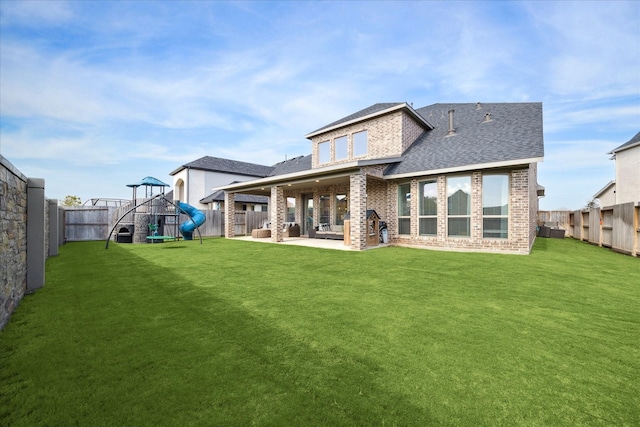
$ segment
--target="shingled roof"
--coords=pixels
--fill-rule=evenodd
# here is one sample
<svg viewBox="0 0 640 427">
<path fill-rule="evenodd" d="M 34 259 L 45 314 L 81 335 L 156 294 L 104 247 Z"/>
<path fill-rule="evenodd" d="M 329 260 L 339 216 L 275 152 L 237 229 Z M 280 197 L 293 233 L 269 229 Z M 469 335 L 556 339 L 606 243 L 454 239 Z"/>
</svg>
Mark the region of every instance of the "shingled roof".
<svg viewBox="0 0 640 427">
<path fill-rule="evenodd" d="M 295 157 L 276 164 L 274 165 L 270 176 L 282 175 L 284 174 L 298 172 L 311 169 L 312 167 L 312 158 L 311 154 L 308 155 Z"/>
<path fill-rule="evenodd" d="M 216 172 L 239 174 L 256 177 L 265 177 L 270 175 L 274 167 L 227 159 L 208 156 L 204 156 L 204 157 L 183 165 L 169 174 L 174 175 L 184 169 L 188 168 Z"/>
<path fill-rule="evenodd" d="M 235 202 L 243 203 L 264 204 L 268 204 L 269 200 L 268 196 L 263 196 L 248 194 L 239 193 L 235 195 Z M 216 201 L 220 202 L 224 202 L 225 194 L 224 190 L 218 190 L 210 195 L 200 200 L 200 203 L 207 204 Z"/>
<path fill-rule="evenodd" d="M 622 151 L 631 148 L 635 146 L 640 145 L 640 132 L 638 132 L 635 136 L 625 143 L 608 153 L 609 154 L 614 154 L 620 151 Z"/>
<path fill-rule="evenodd" d="M 400 175 L 421 172 L 451 170 L 467 166 L 506 163 L 521 160 L 540 159 L 544 154 L 542 119 L 542 103 L 489 103 L 483 104 L 468 103 L 464 104 L 436 104 L 415 110 L 435 128 L 422 134 L 404 154 L 401 162 L 388 166 L 384 175 Z M 448 110 L 454 110 L 453 121 L 454 133 L 450 136 Z"/>
</svg>

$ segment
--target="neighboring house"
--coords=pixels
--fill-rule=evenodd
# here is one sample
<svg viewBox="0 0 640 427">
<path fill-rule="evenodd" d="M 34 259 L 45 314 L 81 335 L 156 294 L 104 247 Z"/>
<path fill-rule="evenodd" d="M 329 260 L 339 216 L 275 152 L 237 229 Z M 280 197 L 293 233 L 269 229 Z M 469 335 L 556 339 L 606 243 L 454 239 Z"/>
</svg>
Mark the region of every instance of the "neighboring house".
<svg viewBox="0 0 640 427">
<path fill-rule="evenodd" d="M 273 171 L 273 167 L 214 157 L 206 156 L 181 166 L 170 173 L 173 177 L 174 199 L 190 204 L 200 209 L 212 209 L 218 199 L 214 199 L 215 193 L 211 195 L 212 189 L 235 182 L 251 180 L 267 176 Z M 251 206 L 260 205 L 260 202 L 250 203 Z M 267 209 L 261 207 L 257 210 Z"/>
<path fill-rule="evenodd" d="M 417 109 L 406 103 L 385 103 L 372 106 L 323 127 L 306 135 L 311 142 L 311 154 L 276 165 L 267 176 L 223 186 L 226 206 L 236 206 L 235 200 L 247 194 L 270 197 L 271 240 L 277 242 L 284 240 L 282 224 L 293 220 L 301 225 L 303 235 L 308 235 L 310 229 L 326 222 L 332 230 L 346 232 L 352 249 L 367 249 L 367 210 L 375 210 L 388 227 L 389 243 L 455 250 L 528 253 L 535 239 L 538 198 L 544 190 L 537 184 L 537 163 L 543 160 L 544 150 L 541 103 L 436 104 Z M 234 211 L 226 209 L 225 236 L 234 237 Z M 343 230 L 347 211 L 349 230 Z"/>
<path fill-rule="evenodd" d="M 625 143 L 608 153 L 612 155 L 612 159 L 615 160 L 615 181 L 612 181 L 600 191 L 593 196 L 600 200 L 600 206 L 608 206 L 631 202 L 640 202 L 640 131 L 635 136 Z"/>
<path fill-rule="evenodd" d="M 613 180 L 608 183 L 599 191 L 593 196 L 593 199 L 597 199 L 599 201 L 598 206 L 604 207 L 607 206 L 612 206 L 616 204 L 616 182 L 617 181 Z"/>
</svg>

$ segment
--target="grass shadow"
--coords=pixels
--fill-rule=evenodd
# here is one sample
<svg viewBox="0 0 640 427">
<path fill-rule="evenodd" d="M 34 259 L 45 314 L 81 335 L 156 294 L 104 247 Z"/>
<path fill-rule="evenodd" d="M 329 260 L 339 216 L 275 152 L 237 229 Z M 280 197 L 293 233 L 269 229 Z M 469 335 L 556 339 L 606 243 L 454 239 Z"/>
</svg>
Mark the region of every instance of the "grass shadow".
<svg viewBox="0 0 640 427">
<path fill-rule="evenodd" d="M 315 348 L 244 309 L 187 280 L 173 268 L 164 268 L 130 251 L 116 246 L 108 251 L 95 247 L 74 256 L 69 246 L 61 257 L 52 260 L 45 288 L 25 302 L 4 333 L 3 342 L 12 342 L 11 347 L 1 346 L 2 419 L 9 425 L 284 425 L 362 425 L 392 423 L 404 425 L 427 425 L 433 421 L 424 409 L 411 405 L 403 396 L 384 389 L 375 381 L 382 368 L 367 358 L 346 352 L 339 347 Z M 82 264 L 69 262 L 81 256 Z"/>
</svg>

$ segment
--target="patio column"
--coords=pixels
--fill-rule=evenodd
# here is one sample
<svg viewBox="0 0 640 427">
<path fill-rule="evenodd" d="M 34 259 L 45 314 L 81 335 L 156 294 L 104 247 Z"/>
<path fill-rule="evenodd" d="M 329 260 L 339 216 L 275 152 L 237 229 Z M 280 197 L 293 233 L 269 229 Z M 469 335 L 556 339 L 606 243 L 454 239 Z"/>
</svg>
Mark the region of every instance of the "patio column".
<svg viewBox="0 0 640 427">
<path fill-rule="evenodd" d="M 350 247 L 355 250 L 362 250 L 366 248 L 367 229 L 366 228 L 366 213 L 367 207 L 366 176 L 362 170 L 358 174 L 350 175 L 350 199 L 349 203 L 350 217 L 350 228 L 351 242 Z"/>
<path fill-rule="evenodd" d="M 283 188 L 279 186 L 275 186 L 271 188 L 270 208 L 271 228 L 271 238 L 272 242 L 283 242 L 283 225 L 285 221 L 285 211 L 286 205 Z"/>
<path fill-rule="evenodd" d="M 225 210 L 225 238 L 231 238 L 235 237 L 235 194 L 233 193 L 225 192 L 224 206 Z"/>
</svg>

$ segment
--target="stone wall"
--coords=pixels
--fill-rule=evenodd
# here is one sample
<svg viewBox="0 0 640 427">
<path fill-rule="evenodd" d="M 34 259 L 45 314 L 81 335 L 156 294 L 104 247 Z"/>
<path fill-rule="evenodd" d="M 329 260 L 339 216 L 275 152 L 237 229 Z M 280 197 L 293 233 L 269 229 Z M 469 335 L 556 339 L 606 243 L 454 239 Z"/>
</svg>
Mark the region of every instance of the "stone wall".
<svg viewBox="0 0 640 427">
<path fill-rule="evenodd" d="M 26 232 L 27 212 L 27 177 L 23 175 L 10 163 L 2 157 L 0 161 L 0 306 L 0 330 L 4 327 L 10 316 L 25 294 L 27 277 L 27 236 Z"/>
<path fill-rule="evenodd" d="M 5 158 L 0 155 L 0 330 L 6 325 L 10 317 L 26 293 L 36 290 L 44 285 L 44 264 L 48 256 L 57 255 L 57 248 L 61 241 L 58 237 L 60 229 L 57 201 L 44 199 L 44 180 L 27 178 Z M 29 203 L 34 204 L 28 212 Z M 33 187 L 43 185 L 38 189 Z M 28 221 L 28 216 L 33 219 Z"/>
</svg>

